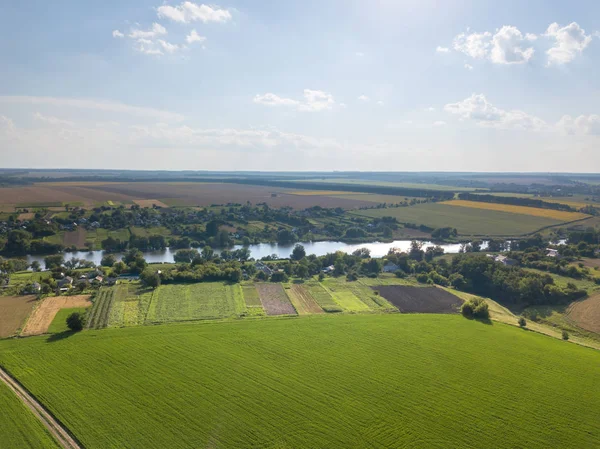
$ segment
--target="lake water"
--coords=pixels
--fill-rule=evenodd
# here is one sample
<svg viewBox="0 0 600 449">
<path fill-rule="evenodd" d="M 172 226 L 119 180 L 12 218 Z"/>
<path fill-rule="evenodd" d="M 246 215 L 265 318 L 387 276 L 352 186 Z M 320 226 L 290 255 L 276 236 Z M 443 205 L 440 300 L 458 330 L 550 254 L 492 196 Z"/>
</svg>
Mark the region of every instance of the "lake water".
<svg viewBox="0 0 600 449">
<path fill-rule="evenodd" d="M 320 256 L 338 251 L 350 253 L 360 248 L 366 248 L 370 250 L 373 257 L 384 257 L 392 247 L 402 251 L 409 251 L 412 240 L 400 240 L 389 243 L 375 242 L 371 243 L 351 244 L 333 241 L 313 242 L 299 242 L 305 249 L 307 254 L 313 254 Z M 295 244 L 282 245 L 275 243 L 262 243 L 248 246 L 252 258 L 259 259 L 263 257 L 275 254 L 278 258 L 289 258 Z M 159 251 L 144 252 L 144 257 L 148 263 L 173 263 L 176 250 L 166 249 Z M 87 260 L 99 265 L 104 251 L 79 251 L 75 252 L 64 253 L 65 259 L 68 260 L 73 257 Z M 462 244 L 440 244 L 446 253 L 458 253 Z M 44 266 L 44 256 L 36 256 L 28 255 L 26 260 L 30 263 L 37 260 Z M 436 245 L 433 242 L 423 242 L 423 249 Z M 123 254 L 114 252 L 115 258 L 120 259 Z M 244 247 L 236 244 L 232 249 L 239 249 Z M 214 249 L 216 254 L 220 253 L 220 249 Z"/>
</svg>

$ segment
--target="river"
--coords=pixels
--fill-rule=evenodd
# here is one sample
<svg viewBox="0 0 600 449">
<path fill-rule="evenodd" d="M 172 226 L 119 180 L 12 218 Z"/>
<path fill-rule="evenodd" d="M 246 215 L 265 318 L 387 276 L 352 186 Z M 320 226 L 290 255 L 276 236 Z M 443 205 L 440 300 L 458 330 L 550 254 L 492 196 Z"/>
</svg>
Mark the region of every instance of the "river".
<svg viewBox="0 0 600 449">
<path fill-rule="evenodd" d="M 412 240 L 398 240 L 390 243 L 375 242 L 371 243 L 352 244 L 336 241 L 306 242 L 299 242 L 305 249 L 307 254 L 313 254 L 320 256 L 338 251 L 350 253 L 360 248 L 366 248 L 370 250 L 373 257 L 384 257 L 392 247 L 404 251 L 409 251 Z M 259 259 L 263 257 L 275 254 L 278 258 L 289 258 L 295 244 L 262 243 L 248 246 L 252 258 Z M 148 263 L 173 263 L 176 250 L 168 248 L 163 250 L 144 252 L 144 257 Z M 66 261 L 73 257 L 94 262 L 94 264 L 100 265 L 104 251 L 78 251 L 74 252 L 64 253 Z M 458 253 L 462 244 L 439 244 L 446 253 Z M 27 263 L 37 261 L 44 265 L 43 260 L 45 256 L 39 255 L 27 255 Z M 423 242 L 423 249 L 436 245 L 433 242 Z M 121 253 L 113 253 L 118 260 L 124 255 Z M 237 245 L 229 250 L 244 248 L 240 245 Z M 219 254 L 221 250 L 214 248 L 215 253 Z"/>
</svg>

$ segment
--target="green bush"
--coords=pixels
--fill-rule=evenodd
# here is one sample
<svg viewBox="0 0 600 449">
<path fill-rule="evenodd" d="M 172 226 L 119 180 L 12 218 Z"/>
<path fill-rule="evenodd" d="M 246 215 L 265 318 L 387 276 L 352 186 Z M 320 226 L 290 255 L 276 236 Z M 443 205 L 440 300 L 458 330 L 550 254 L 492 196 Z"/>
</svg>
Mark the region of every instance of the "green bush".
<svg viewBox="0 0 600 449">
<path fill-rule="evenodd" d="M 75 331 L 81 331 L 84 327 L 86 323 L 86 320 L 84 315 L 78 312 L 75 312 L 67 317 L 66 323 L 70 330 Z"/>
<path fill-rule="evenodd" d="M 461 313 L 467 318 L 471 318 L 485 320 L 489 319 L 489 311 L 488 304 L 481 298 L 472 298 L 467 301 L 462 305 L 461 309 Z"/>
<path fill-rule="evenodd" d="M 569 340 L 569 335 L 567 331 L 563 330 L 562 333 L 562 339 L 566 341 Z"/>
<path fill-rule="evenodd" d="M 526 327 L 526 321 L 524 317 L 520 317 L 518 321 L 519 326 L 523 328 Z"/>
</svg>

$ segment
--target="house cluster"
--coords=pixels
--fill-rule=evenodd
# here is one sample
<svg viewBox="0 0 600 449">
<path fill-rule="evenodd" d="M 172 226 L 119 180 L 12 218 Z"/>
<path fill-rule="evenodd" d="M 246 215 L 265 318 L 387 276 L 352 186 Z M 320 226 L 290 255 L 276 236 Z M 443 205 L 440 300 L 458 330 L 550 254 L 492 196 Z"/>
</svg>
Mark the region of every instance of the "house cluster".
<svg viewBox="0 0 600 449">
<path fill-rule="evenodd" d="M 546 257 L 550 257 L 558 259 L 562 258 L 557 249 L 547 248 L 546 249 Z"/>
<path fill-rule="evenodd" d="M 487 254 L 487 257 L 493 259 L 495 262 L 500 263 L 506 266 L 513 266 L 517 265 L 518 262 L 514 259 L 512 259 L 506 256 L 502 255 Z"/>
<path fill-rule="evenodd" d="M 74 286 L 86 288 L 92 285 L 114 285 L 118 278 L 110 277 L 105 277 L 104 273 L 98 268 L 87 273 L 81 274 L 78 279 L 74 279 L 70 276 L 63 276 L 61 279 L 57 280 L 57 288 L 59 292 L 65 292 L 74 287 Z"/>
<path fill-rule="evenodd" d="M 268 276 L 270 276 L 273 274 L 273 270 L 262 262 L 261 261 L 257 261 L 259 262 L 256 262 L 255 266 L 257 270 L 262 272 Z"/>
</svg>

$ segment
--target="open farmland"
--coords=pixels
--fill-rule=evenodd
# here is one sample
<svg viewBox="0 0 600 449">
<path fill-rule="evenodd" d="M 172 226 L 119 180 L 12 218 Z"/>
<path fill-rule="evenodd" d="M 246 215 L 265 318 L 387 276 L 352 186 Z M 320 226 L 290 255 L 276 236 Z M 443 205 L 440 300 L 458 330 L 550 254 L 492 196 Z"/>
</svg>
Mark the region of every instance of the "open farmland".
<svg viewBox="0 0 600 449">
<path fill-rule="evenodd" d="M 454 206 L 443 203 L 426 203 L 408 207 L 400 207 L 354 211 L 350 214 L 374 218 L 389 216 L 396 218 L 401 223 L 421 224 L 433 228 L 451 227 L 456 228 L 459 234 L 465 236 L 516 236 L 532 233 L 542 228 L 562 224 L 560 220 L 550 218 L 491 210 Z"/>
<path fill-rule="evenodd" d="M 114 300 L 115 293 L 117 289 L 113 287 L 114 288 L 101 288 L 97 293 L 95 297 L 88 317 L 87 324 L 87 329 L 98 329 L 107 327 L 109 320 Z"/>
<path fill-rule="evenodd" d="M 361 312 L 369 310 L 369 306 L 355 295 L 351 288 L 349 288 L 349 284 L 344 279 L 330 278 L 326 278 L 322 283 L 323 287 L 330 293 L 336 303 L 346 312 Z"/>
<path fill-rule="evenodd" d="M 344 311 L 333 299 L 330 293 L 323 287 L 321 283 L 314 281 L 310 281 L 304 284 L 308 291 L 320 307 L 326 312 L 331 313 L 336 313 Z"/>
<path fill-rule="evenodd" d="M 264 309 L 268 315 L 293 315 L 297 314 L 286 293 L 281 284 L 275 283 L 260 283 L 255 285 L 259 293 L 260 299 Z"/>
<path fill-rule="evenodd" d="M 342 186 L 343 184 L 372 186 L 391 187 L 395 187 L 430 190 L 446 191 L 465 192 L 475 191 L 475 188 L 463 187 L 459 187 L 437 184 L 415 183 L 374 180 L 358 179 L 335 178 L 318 179 L 317 181 L 311 180 L 296 180 L 296 182 L 304 182 L 311 183 L 315 182 L 331 184 L 339 184 Z"/>
<path fill-rule="evenodd" d="M 323 309 L 318 305 L 308 290 L 304 286 L 293 283 L 287 291 L 289 297 L 298 314 L 302 315 L 318 313 L 323 313 Z"/>
<path fill-rule="evenodd" d="M 24 325 L 27 318 L 30 314 L 37 303 L 35 296 L 0 296 L 0 339 L 14 335 Z"/>
<path fill-rule="evenodd" d="M 570 222 L 587 218 L 591 216 L 582 213 L 574 212 L 570 212 L 548 209 L 503 204 L 461 200 L 452 200 L 442 203 L 445 205 L 449 205 L 467 208 L 496 211 L 507 212 L 515 214 L 526 215 L 547 218 L 564 222 Z"/>
<path fill-rule="evenodd" d="M 65 308 L 58 311 L 49 327 L 47 332 L 51 334 L 60 333 L 70 331 L 66 323 L 67 318 L 74 313 L 79 313 L 83 315 L 87 315 L 88 308 Z"/>
<path fill-rule="evenodd" d="M 77 296 L 66 296 L 48 297 L 42 300 L 41 304 L 33 312 L 27 322 L 21 334 L 23 336 L 39 335 L 47 332 L 55 317 L 59 310 L 66 308 L 87 308 L 93 304 L 89 301 L 89 295 L 79 295 Z"/>
<path fill-rule="evenodd" d="M 146 322 L 159 322 L 182 321 L 234 317 L 242 315 L 246 309 L 240 284 L 230 284 L 219 282 L 205 282 L 207 283 L 162 285 L 153 291 Z"/>
<path fill-rule="evenodd" d="M 597 425 L 600 411 L 599 352 L 498 323 L 488 325 L 451 315 L 362 315 L 332 316 L 324 314 L 290 320 L 245 320 L 221 323 L 87 331 L 49 343 L 46 337 L 0 341 L 0 362 L 60 420 L 86 448 L 126 447 L 134 449 L 203 447 L 228 448 L 257 447 L 320 447 L 337 448 L 362 447 L 513 448 L 546 449 L 550 447 L 573 449 L 599 447 L 600 433 Z"/>
<path fill-rule="evenodd" d="M 586 299 L 572 303 L 567 310 L 567 316 L 569 320 L 573 322 L 578 326 L 588 331 L 600 334 L 600 293 L 596 293 Z"/>
<path fill-rule="evenodd" d="M 371 287 L 387 300 L 393 304 L 403 313 L 458 313 L 460 307 L 463 303 L 458 297 L 440 288 L 431 287 L 396 286 L 383 286 Z"/>
<path fill-rule="evenodd" d="M 242 290 L 244 299 L 247 309 L 247 314 L 250 316 L 264 316 L 265 312 L 262 305 L 258 291 L 254 284 L 247 284 L 242 286 Z"/>
<path fill-rule="evenodd" d="M 10 449 L 14 448 L 41 449 L 59 449 L 60 447 L 42 424 L 10 388 L 0 381 L 0 447 Z"/>
<path fill-rule="evenodd" d="M 140 325 L 144 324 L 150 304 L 152 300 L 153 289 L 143 287 L 139 284 L 125 283 L 120 283 L 112 288 L 115 290 L 112 305 L 108 322 L 108 327 L 120 327 Z"/>
</svg>

